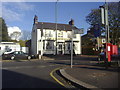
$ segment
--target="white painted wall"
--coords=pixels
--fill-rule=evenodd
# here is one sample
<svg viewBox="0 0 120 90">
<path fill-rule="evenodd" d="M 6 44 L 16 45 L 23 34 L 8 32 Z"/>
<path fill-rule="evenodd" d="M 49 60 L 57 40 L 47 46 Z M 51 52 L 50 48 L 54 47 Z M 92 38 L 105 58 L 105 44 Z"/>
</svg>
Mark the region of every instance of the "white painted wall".
<svg viewBox="0 0 120 90">
<path fill-rule="evenodd" d="M 28 53 L 28 47 L 21 47 L 21 51 L 25 52 L 23 53 Z"/>
<path fill-rule="evenodd" d="M 32 54 L 36 55 L 36 53 L 37 55 L 39 51 L 43 49 L 43 43 L 41 41 L 41 30 L 39 29 L 35 29 L 35 27 L 32 29 L 36 31 L 33 32 L 32 30 L 32 36 L 31 43 L 32 47 L 31 45 L 32 49 L 30 50 L 32 50 Z M 56 31 L 54 30 L 47 29 L 43 29 L 43 35 L 42 40 L 51 39 L 52 40 L 56 40 L 55 37 L 56 39 Z M 57 31 L 57 34 L 58 36 L 60 32 L 63 33 L 63 37 L 58 37 L 57 35 L 57 39 L 58 39 L 57 42 L 65 42 L 67 40 L 72 40 L 70 39 L 71 37 L 71 31 L 67 31 L 61 30 L 62 31 Z M 80 34 L 76 34 L 76 38 L 73 38 L 73 41 L 77 41 L 79 42 L 75 43 L 76 47 L 75 53 L 77 54 L 81 54 L 81 38 Z M 43 50 L 44 55 L 45 54 L 55 54 L 55 46 L 53 51 L 52 49 L 51 51 L 49 50 L 45 50 L 47 49 Z M 54 41 L 54 47 L 56 43 Z M 47 43 L 47 42 L 48 41 L 44 42 Z M 50 34 L 51 32 L 51 36 Z M 45 46 L 46 48 L 46 45 Z"/>
<path fill-rule="evenodd" d="M 80 34 L 76 34 L 76 38 L 73 39 L 73 41 L 80 41 L 74 44 L 76 44 L 75 48 L 76 47 L 75 53 L 77 54 L 81 54 L 81 38 Z"/>
<path fill-rule="evenodd" d="M 32 33 L 31 37 L 32 35 L 31 40 L 31 54 L 36 55 L 37 53 L 37 31 L 35 26 L 34 24 L 32 31 L 31 35 Z"/>
</svg>

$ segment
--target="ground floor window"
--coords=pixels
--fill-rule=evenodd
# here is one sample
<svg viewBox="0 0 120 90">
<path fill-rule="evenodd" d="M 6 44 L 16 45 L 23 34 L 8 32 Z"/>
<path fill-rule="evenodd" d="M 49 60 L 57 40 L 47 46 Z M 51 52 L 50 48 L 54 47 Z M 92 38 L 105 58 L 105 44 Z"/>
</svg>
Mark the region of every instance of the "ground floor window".
<svg viewBox="0 0 120 90">
<path fill-rule="evenodd" d="M 58 49 L 62 49 L 62 44 L 59 44 Z"/>
<path fill-rule="evenodd" d="M 53 50 L 54 48 L 54 42 L 52 41 L 47 41 L 46 45 L 46 49 L 49 50 Z"/>
</svg>

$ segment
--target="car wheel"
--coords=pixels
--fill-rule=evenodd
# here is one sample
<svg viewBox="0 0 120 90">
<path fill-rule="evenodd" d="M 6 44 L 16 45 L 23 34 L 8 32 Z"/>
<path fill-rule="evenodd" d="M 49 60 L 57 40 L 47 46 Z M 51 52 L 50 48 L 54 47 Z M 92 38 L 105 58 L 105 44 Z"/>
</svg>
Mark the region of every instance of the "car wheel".
<svg viewBox="0 0 120 90">
<path fill-rule="evenodd" d="M 29 56 L 26 58 L 30 60 L 31 58 L 31 56 Z"/>
<path fill-rule="evenodd" d="M 12 55 L 11 60 L 14 60 L 15 57 L 13 56 Z"/>
</svg>

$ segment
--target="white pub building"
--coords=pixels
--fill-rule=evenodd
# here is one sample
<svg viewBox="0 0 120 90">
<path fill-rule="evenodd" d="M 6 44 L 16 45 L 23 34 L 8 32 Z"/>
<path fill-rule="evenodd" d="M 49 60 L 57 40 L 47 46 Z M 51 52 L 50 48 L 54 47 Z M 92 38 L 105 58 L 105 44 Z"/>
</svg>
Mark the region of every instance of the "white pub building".
<svg viewBox="0 0 120 90">
<path fill-rule="evenodd" d="M 35 14 L 34 21 L 34 22 L 32 30 L 31 47 L 31 53 L 32 55 L 36 55 L 41 54 L 41 55 L 50 54 L 56 55 L 57 54 L 70 54 L 71 52 L 71 45 L 72 29 L 78 29 L 75 26 L 73 27 L 69 24 L 50 23 L 46 22 L 38 22 L 38 18 Z M 79 34 L 73 34 L 73 52 L 76 54 L 81 54 L 81 35 Z"/>
</svg>

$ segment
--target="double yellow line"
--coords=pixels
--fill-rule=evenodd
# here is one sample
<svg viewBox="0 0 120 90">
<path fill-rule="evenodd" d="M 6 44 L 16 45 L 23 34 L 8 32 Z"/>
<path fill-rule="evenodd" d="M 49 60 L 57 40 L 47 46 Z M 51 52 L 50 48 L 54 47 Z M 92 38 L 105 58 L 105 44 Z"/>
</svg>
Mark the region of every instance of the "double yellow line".
<svg viewBox="0 0 120 90">
<path fill-rule="evenodd" d="M 57 82 L 64 87 L 66 86 L 56 78 L 53 74 L 55 71 L 60 69 L 61 68 L 57 68 L 53 70 L 52 70 L 50 74 L 51 77 Z"/>
</svg>

